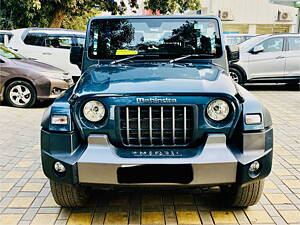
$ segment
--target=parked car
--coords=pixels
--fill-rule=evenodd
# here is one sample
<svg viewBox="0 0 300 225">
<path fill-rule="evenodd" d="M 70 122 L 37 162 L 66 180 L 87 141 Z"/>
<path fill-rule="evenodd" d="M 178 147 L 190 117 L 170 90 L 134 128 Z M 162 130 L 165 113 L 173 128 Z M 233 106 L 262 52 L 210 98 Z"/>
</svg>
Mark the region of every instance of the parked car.
<svg viewBox="0 0 300 225">
<path fill-rule="evenodd" d="M 28 28 L 26 29 L 19 29 L 11 31 L 13 35 L 7 46 L 28 58 L 34 58 L 41 62 L 46 63 L 61 69 L 71 74 L 75 81 L 77 80 L 81 73 L 79 68 L 75 65 L 71 64 L 69 60 L 70 50 L 71 46 L 84 46 L 85 34 L 84 32 L 62 29 L 40 28 Z"/>
<path fill-rule="evenodd" d="M 13 36 L 11 32 L 7 30 L 0 30 L 0 44 L 7 45 L 12 36 Z"/>
<path fill-rule="evenodd" d="M 272 123 L 270 113 L 253 95 L 233 81 L 228 74 L 228 57 L 232 59 L 230 52 L 225 49 L 223 35 L 220 31 L 221 23 L 219 17 L 207 16 L 148 16 L 146 17 L 95 17 L 88 23 L 88 40 L 84 50 L 80 47 L 72 47 L 70 58 L 74 64 L 82 64 L 83 74 L 75 86 L 69 89 L 46 110 L 43 117 L 41 135 L 41 154 L 44 173 L 50 180 L 51 191 L 57 204 L 68 207 L 83 206 L 91 194 L 91 188 L 105 188 L 159 185 L 181 187 L 220 186 L 224 197 L 232 206 L 247 206 L 255 204 L 260 198 L 263 188 L 264 179 L 270 172 L 272 163 L 273 143 Z"/>
<path fill-rule="evenodd" d="M 240 49 L 240 58 L 238 62 L 230 65 L 230 74 L 235 81 L 240 84 L 243 84 L 247 82 L 272 82 L 295 83 L 299 83 L 300 75 L 300 34 L 268 34 L 255 37 L 239 45 Z"/>
<path fill-rule="evenodd" d="M 32 107 L 37 100 L 44 100 L 55 99 L 73 84 L 71 76 L 62 70 L 52 66 L 32 60 L 27 59 L 5 47 L 0 45 L 0 101 L 6 100 L 9 105 L 16 107 Z"/>
<path fill-rule="evenodd" d="M 237 45 L 243 42 L 252 38 L 253 37 L 257 36 L 257 34 L 226 34 L 224 35 L 225 39 L 225 44 L 228 45 Z"/>
</svg>

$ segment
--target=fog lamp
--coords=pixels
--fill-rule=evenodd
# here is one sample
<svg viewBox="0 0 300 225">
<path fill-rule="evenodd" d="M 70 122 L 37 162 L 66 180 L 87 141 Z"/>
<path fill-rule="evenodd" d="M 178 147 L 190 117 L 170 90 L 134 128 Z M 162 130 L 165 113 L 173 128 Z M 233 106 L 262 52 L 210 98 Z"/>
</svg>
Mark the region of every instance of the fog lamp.
<svg viewBox="0 0 300 225">
<path fill-rule="evenodd" d="M 57 88 L 53 88 L 52 91 L 53 96 L 54 95 L 58 95 L 62 93 L 64 90 L 64 89 Z"/>
<path fill-rule="evenodd" d="M 260 165 L 258 161 L 254 161 L 250 166 L 249 168 L 249 172 L 255 172 L 259 170 L 260 169 Z"/>
<path fill-rule="evenodd" d="M 66 170 L 65 166 L 60 162 L 55 162 L 54 167 L 55 171 L 61 173 L 65 172 Z"/>
</svg>

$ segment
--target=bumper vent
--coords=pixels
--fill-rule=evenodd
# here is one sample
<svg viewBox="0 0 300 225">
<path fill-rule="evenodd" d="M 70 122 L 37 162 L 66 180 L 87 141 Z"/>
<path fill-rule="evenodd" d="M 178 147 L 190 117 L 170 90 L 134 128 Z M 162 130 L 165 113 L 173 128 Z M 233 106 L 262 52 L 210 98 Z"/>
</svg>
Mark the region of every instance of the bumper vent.
<svg viewBox="0 0 300 225">
<path fill-rule="evenodd" d="M 186 146 L 192 141 L 194 121 L 194 108 L 191 106 L 128 106 L 126 107 L 120 107 L 120 131 L 123 145 L 132 147 L 136 146 L 137 147 L 169 147 Z"/>
</svg>

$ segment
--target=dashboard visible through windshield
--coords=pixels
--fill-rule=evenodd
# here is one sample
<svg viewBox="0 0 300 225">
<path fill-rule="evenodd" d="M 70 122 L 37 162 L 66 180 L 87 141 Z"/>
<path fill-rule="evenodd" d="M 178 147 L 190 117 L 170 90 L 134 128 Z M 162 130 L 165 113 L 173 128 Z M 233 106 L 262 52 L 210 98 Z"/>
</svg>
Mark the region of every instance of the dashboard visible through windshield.
<svg viewBox="0 0 300 225">
<path fill-rule="evenodd" d="M 88 48 L 88 54 L 90 59 L 118 59 L 130 56 L 139 55 L 146 57 L 152 57 L 166 59 L 170 59 L 175 57 L 179 57 L 183 55 L 192 55 L 197 58 L 219 58 L 222 54 L 221 39 L 217 21 L 213 19 L 162 19 L 159 18 L 155 19 L 96 19 L 91 22 L 90 33 Z"/>
</svg>

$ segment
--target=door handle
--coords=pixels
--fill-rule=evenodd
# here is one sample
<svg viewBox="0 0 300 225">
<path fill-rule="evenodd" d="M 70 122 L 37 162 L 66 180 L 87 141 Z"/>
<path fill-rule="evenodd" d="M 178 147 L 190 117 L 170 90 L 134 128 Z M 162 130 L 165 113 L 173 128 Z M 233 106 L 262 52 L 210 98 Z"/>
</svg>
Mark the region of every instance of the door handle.
<svg viewBox="0 0 300 225">
<path fill-rule="evenodd" d="M 286 57 L 283 56 L 278 56 L 274 59 L 282 59 Z"/>
<path fill-rule="evenodd" d="M 52 53 L 48 52 L 44 52 L 41 54 L 46 55 L 52 55 Z"/>
</svg>

